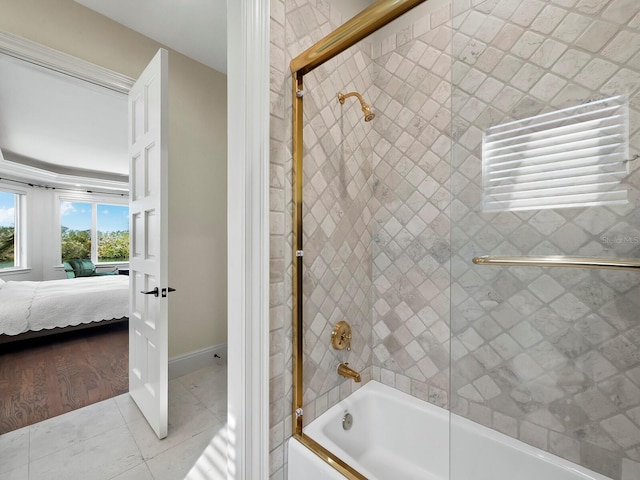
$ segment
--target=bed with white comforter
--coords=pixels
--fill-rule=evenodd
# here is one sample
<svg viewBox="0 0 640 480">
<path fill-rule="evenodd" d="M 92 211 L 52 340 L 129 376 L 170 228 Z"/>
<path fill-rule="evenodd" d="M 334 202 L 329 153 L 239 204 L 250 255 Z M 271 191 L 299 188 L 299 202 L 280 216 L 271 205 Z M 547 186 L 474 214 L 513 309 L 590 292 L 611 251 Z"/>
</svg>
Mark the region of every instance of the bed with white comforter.
<svg viewBox="0 0 640 480">
<path fill-rule="evenodd" d="M 0 334 L 12 336 L 27 332 L 71 326 L 127 317 L 129 313 L 129 277 L 124 275 L 111 275 L 46 281 L 4 281 L 0 279 Z"/>
</svg>

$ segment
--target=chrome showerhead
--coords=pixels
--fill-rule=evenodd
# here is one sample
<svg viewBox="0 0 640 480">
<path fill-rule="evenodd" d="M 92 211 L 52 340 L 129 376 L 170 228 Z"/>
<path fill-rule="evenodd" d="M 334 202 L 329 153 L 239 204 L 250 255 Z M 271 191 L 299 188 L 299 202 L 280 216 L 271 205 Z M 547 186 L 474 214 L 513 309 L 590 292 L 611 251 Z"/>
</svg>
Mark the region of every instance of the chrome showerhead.
<svg viewBox="0 0 640 480">
<path fill-rule="evenodd" d="M 353 96 L 357 97 L 361 105 L 361 108 L 364 115 L 364 121 L 369 122 L 375 118 L 375 114 L 371 110 L 370 106 L 365 102 L 360 94 L 356 92 L 352 92 L 346 94 L 338 93 L 338 99 L 341 104 L 344 104 L 346 98 Z"/>
</svg>

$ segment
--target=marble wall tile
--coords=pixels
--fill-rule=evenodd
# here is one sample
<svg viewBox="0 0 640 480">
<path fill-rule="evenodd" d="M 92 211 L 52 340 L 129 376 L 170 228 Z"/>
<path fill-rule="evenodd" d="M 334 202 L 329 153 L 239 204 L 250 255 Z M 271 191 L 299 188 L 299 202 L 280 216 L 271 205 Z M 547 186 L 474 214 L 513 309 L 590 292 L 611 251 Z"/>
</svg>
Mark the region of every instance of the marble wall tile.
<svg viewBox="0 0 640 480">
<path fill-rule="evenodd" d="M 271 61 L 270 87 L 271 123 L 279 125 L 280 138 L 271 133 L 270 146 L 270 218 L 274 218 L 270 225 L 270 385 L 278 387 L 270 389 L 270 479 L 275 480 L 284 478 L 286 471 L 286 458 L 282 453 L 292 432 L 291 351 L 291 334 L 292 326 L 291 293 L 292 289 L 291 276 L 292 228 L 290 140 L 291 134 L 289 117 L 291 109 L 291 89 L 288 65 L 290 58 L 288 51 L 292 28 L 288 19 L 288 10 L 294 6 L 283 0 L 270 0 L 270 6 L 272 34 L 270 40 Z M 304 35 L 300 40 L 307 43 Z"/>
<path fill-rule="evenodd" d="M 470 417 L 479 415 L 475 402 L 492 409 L 494 428 L 614 478 L 625 478 L 636 466 L 640 434 L 634 408 L 640 404 L 637 379 L 633 377 L 640 349 L 629 310 L 637 308 L 626 292 L 637 290 L 637 278 L 616 272 L 549 269 L 499 268 L 491 272 L 476 271 L 468 263 L 471 256 L 483 254 L 533 255 L 537 254 L 636 257 L 639 250 L 633 239 L 637 234 L 634 212 L 637 198 L 636 166 L 630 165 L 627 180 L 630 203 L 619 207 L 595 207 L 492 214 L 482 212 L 480 191 L 458 182 L 453 192 L 452 241 L 460 258 L 452 272 L 452 345 L 459 345 L 452 368 L 451 408 Z M 461 15 L 477 10 L 491 18 L 501 18 L 501 34 L 490 41 L 477 62 L 460 55 L 460 71 L 477 68 L 486 74 L 487 87 L 473 90 L 463 76 L 454 86 L 453 95 L 460 106 L 473 105 L 473 99 L 491 103 L 475 120 L 454 111 L 453 128 L 461 139 L 474 125 L 481 128 L 616 94 L 636 97 L 640 84 L 616 80 L 620 75 L 634 77 L 627 60 L 637 54 L 636 37 L 640 32 L 633 21 L 640 11 L 639 4 L 621 3 L 616 7 L 600 0 L 587 0 L 528 5 L 512 10 L 505 5 L 488 6 L 488 2 L 459 11 Z M 453 147 L 453 169 L 474 183 L 481 179 L 481 147 L 466 145 L 464 149 Z M 453 33 L 461 51 L 481 39 L 468 25 L 466 31 Z M 479 387 L 489 377 L 501 392 L 489 399 Z M 635 104 L 630 103 L 630 135 L 639 128 Z M 477 343 L 463 342 L 471 328 L 478 333 Z M 514 275 L 507 283 L 497 283 L 503 275 Z M 483 57 L 492 58 L 488 68 L 482 64 Z M 632 140 L 630 156 L 638 151 Z M 514 225 L 511 231 L 495 225 Z M 528 25 L 527 30 L 508 37 Z M 480 309 L 468 301 L 473 297 Z"/>
</svg>

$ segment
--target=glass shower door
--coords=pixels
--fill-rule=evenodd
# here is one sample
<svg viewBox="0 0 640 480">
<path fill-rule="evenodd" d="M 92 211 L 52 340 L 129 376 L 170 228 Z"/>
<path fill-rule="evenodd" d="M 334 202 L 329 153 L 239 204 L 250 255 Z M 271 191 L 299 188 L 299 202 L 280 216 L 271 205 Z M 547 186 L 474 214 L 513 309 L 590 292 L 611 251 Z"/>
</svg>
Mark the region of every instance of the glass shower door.
<svg viewBox="0 0 640 480">
<path fill-rule="evenodd" d="M 454 0 L 452 159 L 451 411 L 454 416 L 484 426 L 489 439 L 495 432 L 547 453 L 610 479 L 640 479 L 640 271 L 525 265 L 520 263 L 551 256 L 554 262 L 576 259 L 587 262 L 640 260 L 639 168 L 640 121 L 640 3 L 615 1 L 481 2 L 474 5 Z M 482 450 L 470 451 L 463 429 L 452 429 L 451 480 L 492 478 L 527 479 L 543 476 L 516 454 L 504 455 L 486 469 L 484 465 L 493 453 Z M 501 257 L 502 265 L 473 264 L 474 257 Z M 465 469 L 476 469 L 472 478 Z"/>
</svg>

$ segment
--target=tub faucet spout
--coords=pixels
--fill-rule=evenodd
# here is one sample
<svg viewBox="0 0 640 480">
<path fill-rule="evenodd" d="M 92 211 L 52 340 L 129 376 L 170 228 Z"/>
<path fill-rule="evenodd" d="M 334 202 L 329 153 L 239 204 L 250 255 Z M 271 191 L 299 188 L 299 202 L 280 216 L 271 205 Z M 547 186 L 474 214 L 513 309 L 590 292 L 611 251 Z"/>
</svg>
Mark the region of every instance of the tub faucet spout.
<svg viewBox="0 0 640 480">
<path fill-rule="evenodd" d="M 346 362 L 338 365 L 337 372 L 340 375 L 346 378 L 351 378 L 357 383 L 361 382 L 361 378 L 360 373 L 357 372 L 348 366 L 350 365 Z"/>
</svg>

